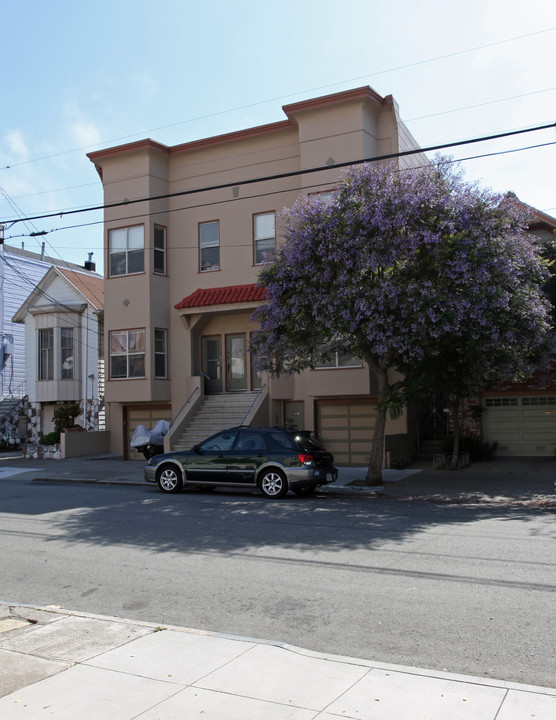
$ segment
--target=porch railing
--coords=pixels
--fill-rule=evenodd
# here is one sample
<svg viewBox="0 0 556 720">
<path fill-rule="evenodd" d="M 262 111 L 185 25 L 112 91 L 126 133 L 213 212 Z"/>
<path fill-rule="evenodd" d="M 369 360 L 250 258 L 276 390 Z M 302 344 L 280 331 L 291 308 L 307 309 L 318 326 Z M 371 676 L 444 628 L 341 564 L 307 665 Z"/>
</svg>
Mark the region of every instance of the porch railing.
<svg viewBox="0 0 556 720">
<path fill-rule="evenodd" d="M 200 392 L 199 386 L 196 386 L 179 410 L 172 419 L 169 425 L 168 433 L 170 431 L 176 419 L 180 416 L 182 412 L 191 401 L 196 392 Z"/>
<path fill-rule="evenodd" d="M 266 385 L 267 384 L 263 383 L 248 409 L 244 415 L 240 424 L 242 425 L 244 424 L 246 419 L 249 415 L 253 407 L 254 407 L 262 393 L 262 392 Z"/>
</svg>

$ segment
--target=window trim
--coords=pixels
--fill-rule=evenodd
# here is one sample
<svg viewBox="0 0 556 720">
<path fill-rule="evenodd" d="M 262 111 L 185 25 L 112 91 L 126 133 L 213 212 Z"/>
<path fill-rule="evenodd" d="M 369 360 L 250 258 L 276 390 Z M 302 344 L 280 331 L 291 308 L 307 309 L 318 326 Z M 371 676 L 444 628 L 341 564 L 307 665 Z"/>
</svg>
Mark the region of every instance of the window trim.
<svg viewBox="0 0 556 720">
<path fill-rule="evenodd" d="M 199 260 L 198 271 L 202 273 L 220 271 L 221 269 L 221 258 L 220 251 L 221 247 L 220 238 L 220 219 L 214 219 L 212 220 L 204 221 L 198 223 L 198 246 Z M 218 244 L 206 246 L 206 248 L 217 247 L 218 249 L 218 263 L 215 265 L 208 266 L 204 268 L 202 260 L 203 248 L 201 243 L 202 239 L 201 236 L 202 232 L 201 228 L 204 226 L 212 225 L 216 223 L 218 230 Z"/>
<path fill-rule="evenodd" d="M 264 241 L 273 240 L 274 246 L 273 254 L 276 254 L 276 210 L 270 210 L 262 212 L 253 213 L 252 218 L 252 228 L 253 250 L 253 265 L 258 266 L 262 265 L 270 261 L 264 260 L 257 260 L 257 242 Z M 264 216 L 266 215 L 273 215 L 274 221 L 273 227 L 274 231 L 272 236 L 256 237 L 256 218 L 260 216 Z"/>
<path fill-rule="evenodd" d="M 108 355 L 109 363 L 109 377 L 110 381 L 116 381 L 139 380 L 146 378 L 146 349 L 145 345 L 146 333 L 146 328 L 142 327 L 130 328 L 110 330 L 108 334 L 109 346 L 109 351 Z M 143 349 L 142 353 L 131 353 L 131 355 L 143 355 L 143 375 L 129 376 L 129 362 L 130 358 L 129 347 L 129 332 L 143 332 Z M 119 353 L 113 354 L 112 349 L 112 334 L 119 334 L 126 333 L 126 349 L 125 353 Z M 126 376 L 114 377 L 112 373 L 112 359 L 115 357 L 122 357 L 124 355 L 126 359 Z"/>
<path fill-rule="evenodd" d="M 137 224 L 125 226 L 108 228 L 107 234 L 108 232 L 107 245 L 108 245 L 107 274 L 107 278 L 122 277 L 132 275 L 144 274 L 145 270 L 145 223 L 137 223 Z M 142 269 L 137 271 L 129 272 L 129 255 L 130 251 L 129 246 L 129 229 L 142 227 L 143 236 L 142 255 Z M 126 230 L 126 247 L 125 251 L 119 251 L 119 253 L 125 252 L 125 272 L 121 273 L 112 273 L 112 256 L 118 253 L 112 251 L 111 245 L 111 232 Z"/>
</svg>

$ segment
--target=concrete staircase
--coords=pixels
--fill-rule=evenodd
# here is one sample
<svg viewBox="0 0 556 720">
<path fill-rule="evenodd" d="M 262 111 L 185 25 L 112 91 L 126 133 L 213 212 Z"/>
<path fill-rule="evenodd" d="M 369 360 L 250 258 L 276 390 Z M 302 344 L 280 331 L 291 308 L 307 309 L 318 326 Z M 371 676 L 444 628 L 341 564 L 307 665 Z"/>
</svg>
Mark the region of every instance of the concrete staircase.
<svg viewBox="0 0 556 720">
<path fill-rule="evenodd" d="M 252 404 L 258 393 L 254 392 L 244 392 L 240 393 L 224 393 L 205 396 L 203 403 L 186 429 L 173 445 L 173 450 L 187 450 L 216 432 L 241 424 L 242 420 Z"/>
</svg>

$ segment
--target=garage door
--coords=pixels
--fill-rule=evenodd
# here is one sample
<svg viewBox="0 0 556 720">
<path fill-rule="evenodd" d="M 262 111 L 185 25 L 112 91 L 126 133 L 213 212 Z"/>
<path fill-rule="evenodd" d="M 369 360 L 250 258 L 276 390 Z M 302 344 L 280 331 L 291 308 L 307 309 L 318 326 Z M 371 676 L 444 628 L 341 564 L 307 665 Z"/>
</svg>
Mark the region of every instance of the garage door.
<svg viewBox="0 0 556 720">
<path fill-rule="evenodd" d="M 327 449 L 334 454 L 336 465 L 368 465 L 369 459 L 371 438 L 376 416 L 376 406 L 370 403 L 352 404 L 339 404 L 322 402 L 317 405 L 317 427 L 319 437 Z"/>
<path fill-rule="evenodd" d="M 498 454 L 506 456 L 553 456 L 556 446 L 556 396 L 521 396 L 513 397 L 485 398 L 486 411 L 483 424 L 485 441 L 498 443 Z"/>
<path fill-rule="evenodd" d="M 124 456 L 130 460 L 145 460 L 143 454 L 138 452 L 130 446 L 130 442 L 137 425 L 144 425 L 148 430 L 152 429 L 157 422 L 162 419 L 170 422 L 172 418 L 171 410 L 171 406 L 167 405 L 162 406 L 129 406 L 125 408 L 124 417 L 125 436 L 127 437 L 126 447 L 124 450 Z"/>
</svg>

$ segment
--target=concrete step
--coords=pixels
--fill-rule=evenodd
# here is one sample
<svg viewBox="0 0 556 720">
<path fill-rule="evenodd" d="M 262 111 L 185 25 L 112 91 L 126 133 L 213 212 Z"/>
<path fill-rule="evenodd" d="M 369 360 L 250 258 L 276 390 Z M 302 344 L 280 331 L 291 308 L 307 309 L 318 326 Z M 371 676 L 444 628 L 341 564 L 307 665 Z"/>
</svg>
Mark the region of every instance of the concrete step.
<svg viewBox="0 0 556 720">
<path fill-rule="evenodd" d="M 225 393 L 205 396 L 201 406 L 187 428 L 174 444 L 174 450 L 186 450 L 217 432 L 240 424 L 257 396 L 257 392 L 247 393 Z"/>
</svg>

